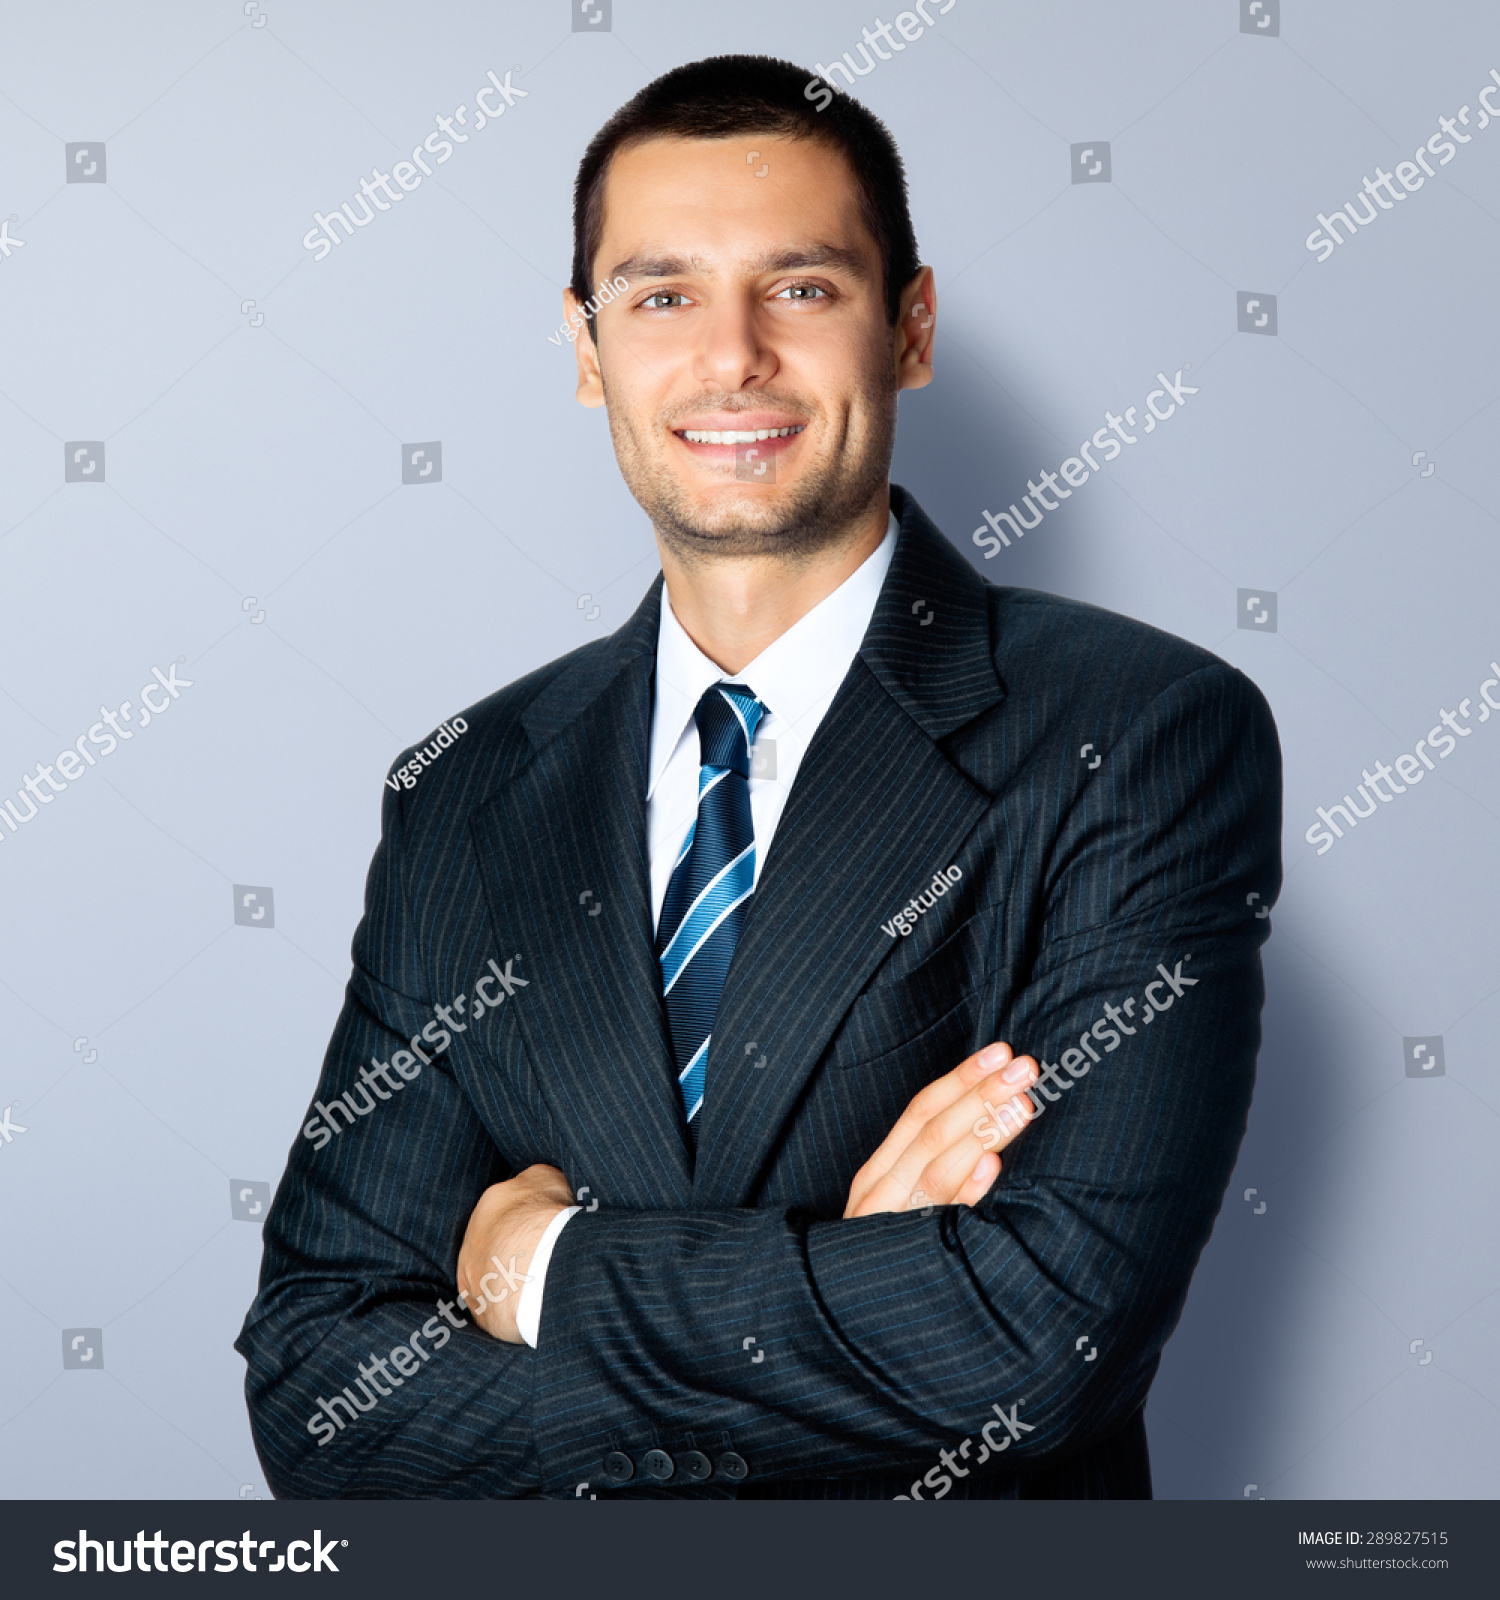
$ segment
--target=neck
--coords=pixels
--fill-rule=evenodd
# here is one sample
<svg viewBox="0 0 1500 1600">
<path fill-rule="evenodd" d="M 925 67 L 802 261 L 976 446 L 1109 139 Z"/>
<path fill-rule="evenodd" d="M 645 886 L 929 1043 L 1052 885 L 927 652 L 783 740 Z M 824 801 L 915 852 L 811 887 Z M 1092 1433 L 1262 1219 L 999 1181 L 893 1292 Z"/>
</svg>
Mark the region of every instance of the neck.
<svg viewBox="0 0 1500 1600">
<path fill-rule="evenodd" d="M 771 556 L 725 558 L 685 563 L 657 537 L 666 588 L 674 615 L 698 648 L 727 674 L 737 674 L 854 573 L 879 546 L 890 520 L 888 488 L 868 513 L 851 526 L 844 537 L 806 557 L 790 558 Z"/>
</svg>

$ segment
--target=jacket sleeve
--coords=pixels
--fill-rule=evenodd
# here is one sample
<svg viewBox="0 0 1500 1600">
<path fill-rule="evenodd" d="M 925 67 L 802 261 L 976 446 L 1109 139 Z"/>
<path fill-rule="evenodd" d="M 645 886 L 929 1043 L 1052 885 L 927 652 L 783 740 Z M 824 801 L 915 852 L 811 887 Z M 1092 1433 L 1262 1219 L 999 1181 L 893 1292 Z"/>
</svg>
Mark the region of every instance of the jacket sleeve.
<svg viewBox="0 0 1500 1600">
<path fill-rule="evenodd" d="M 993 1001 L 998 1036 L 1055 1067 L 1040 1117 L 1005 1155 L 1002 1177 L 979 1205 L 834 1221 L 772 1211 L 580 1214 L 562 1231 L 550 1267 L 536 1359 L 536 1437 L 545 1492 L 596 1475 L 608 1450 L 733 1448 L 757 1481 L 931 1469 L 942 1448 L 983 1438 L 1006 1472 L 1049 1466 L 1110 1436 L 1140 1407 L 1216 1216 L 1243 1134 L 1254 1077 L 1263 991 L 1259 951 L 1280 881 L 1280 753 L 1269 709 L 1240 673 L 1215 663 L 1166 687 L 1118 740 L 1056 827 L 1031 942 Z"/>
<path fill-rule="evenodd" d="M 354 972 L 329 1046 L 307 1128 L 336 1123 L 337 1134 L 298 1135 L 265 1226 L 261 1284 L 236 1345 L 248 1363 L 246 1389 L 254 1439 L 269 1485 L 278 1497 L 519 1496 L 538 1487 L 529 1409 L 533 1351 L 500 1342 L 475 1327 L 455 1300 L 454 1263 L 475 1194 L 510 1174 L 441 1053 L 417 1039 L 430 1061 L 408 1085 L 394 1069 L 368 1085 L 359 1070 L 408 1051 L 408 1073 L 418 1064 L 409 1042 L 435 1019 L 402 872 L 401 798 L 386 794 L 382 838 L 369 871 L 364 916 L 354 937 Z M 317 1111 L 345 1093 L 374 1112 L 342 1118 Z"/>
</svg>

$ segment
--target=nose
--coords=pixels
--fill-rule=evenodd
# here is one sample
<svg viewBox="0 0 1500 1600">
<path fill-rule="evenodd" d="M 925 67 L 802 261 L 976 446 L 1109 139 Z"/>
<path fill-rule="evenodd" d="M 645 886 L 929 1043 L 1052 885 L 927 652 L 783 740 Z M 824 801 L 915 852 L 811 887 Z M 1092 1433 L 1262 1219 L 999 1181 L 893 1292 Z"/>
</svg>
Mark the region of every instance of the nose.
<svg viewBox="0 0 1500 1600">
<path fill-rule="evenodd" d="M 716 298 L 699 324 L 701 344 L 694 355 L 693 376 L 709 390 L 733 392 L 769 382 L 779 367 L 775 355 L 762 340 L 757 303 L 752 293 Z"/>
</svg>

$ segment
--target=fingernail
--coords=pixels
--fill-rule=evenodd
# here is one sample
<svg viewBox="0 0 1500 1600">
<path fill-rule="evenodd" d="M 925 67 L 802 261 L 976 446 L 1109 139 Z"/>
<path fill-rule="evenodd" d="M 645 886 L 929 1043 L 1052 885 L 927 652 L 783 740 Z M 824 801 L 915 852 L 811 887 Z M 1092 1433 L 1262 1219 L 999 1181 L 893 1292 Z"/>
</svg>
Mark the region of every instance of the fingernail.
<svg viewBox="0 0 1500 1600">
<path fill-rule="evenodd" d="M 1003 1080 L 1009 1083 L 1016 1084 L 1024 1082 L 1033 1075 L 1035 1068 L 1028 1059 L 1022 1058 L 1012 1063 L 1002 1074 Z"/>
<path fill-rule="evenodd" d="M 985 1168 L 985 1161 L 982 1157 L 971 1175 L 971 1181 L 978 1181 L 982 1178 Z"/>
<path fill-rule="evenodd" d="M 1006 1064 L 1011 1058 L 1012 1053 L 1007 1043 L 997 1042 L 986 1047 L 977 1054 L 982 1073 L 989 1073 Z"/>
</svg>

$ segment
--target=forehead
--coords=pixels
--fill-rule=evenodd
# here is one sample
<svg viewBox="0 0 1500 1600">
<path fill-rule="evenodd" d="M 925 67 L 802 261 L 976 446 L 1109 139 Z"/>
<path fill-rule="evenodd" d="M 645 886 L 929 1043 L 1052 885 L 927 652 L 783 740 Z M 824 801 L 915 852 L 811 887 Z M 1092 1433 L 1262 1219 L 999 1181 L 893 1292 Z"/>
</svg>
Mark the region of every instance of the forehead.
<svg viewBox="0 0 1500 1600">
<path fill-rule="evenodd" d="M 708 270 L 793 249 L 828 246 L 877 263 L 878 250 L 863 220 L 857 179 L 843 151 L 821 140 L 747 134 L 715 139 L 654 138 L 622 149 L 613 157 L 604 182 L 599 264 L 604 270 L 616 263 L 643 265 L 668 258 L 694 263 L 694 270 Z"/>
</svg>

